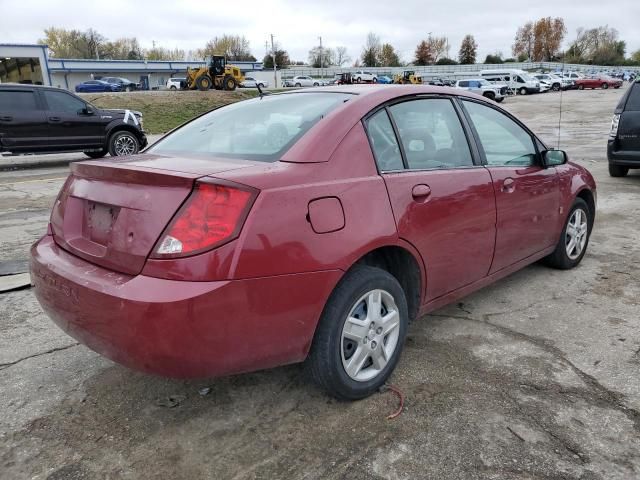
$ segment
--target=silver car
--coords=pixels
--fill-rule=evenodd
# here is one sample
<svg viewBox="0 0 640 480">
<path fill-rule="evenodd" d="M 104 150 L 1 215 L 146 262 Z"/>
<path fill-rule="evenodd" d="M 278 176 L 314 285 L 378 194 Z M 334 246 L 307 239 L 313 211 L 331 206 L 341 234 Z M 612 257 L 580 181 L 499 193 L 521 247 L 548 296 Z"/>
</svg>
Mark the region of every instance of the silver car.
<svg viewBox="0 0 640 480">
<path fill-rule="evenodd" d="M 269 82 L 264 80 L 259 80 L 253 77 L 249 76 L 245 76 L 245 80 L 244 81 L 240 83 L 240 87 L 245 88 L 256 88 L 260 85 L 260 88 L 268 88 L 269 86 Z"/>
</svg>

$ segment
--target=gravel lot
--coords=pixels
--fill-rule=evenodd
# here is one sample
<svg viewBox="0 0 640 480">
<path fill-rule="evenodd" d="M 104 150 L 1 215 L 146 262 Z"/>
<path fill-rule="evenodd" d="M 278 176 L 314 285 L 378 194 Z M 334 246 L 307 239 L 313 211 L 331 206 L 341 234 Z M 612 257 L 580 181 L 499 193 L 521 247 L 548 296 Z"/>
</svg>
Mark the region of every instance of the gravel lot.
<svg viewBox="0 0 640 480">
<path fill-rule="evenodd" d="M 140 478 L 291 479 L 558 479 L 607 480 L 640 478 L 640 321 L 638 317 L 640 293 L 640 171 L 619 179 L 608 178 L 605 147 L 612 111 L 623 90 L 564 92 L 561 143 L 573 160 L 592 170 L 598 182 L 598 213 L 589 251 L 580 267 L 572 271 L 554 271 L 537 264 L 412 324 L 403 358 L 391 381 L 407 395 L 404 411 L 396 420 L 385 419 L 397 406 L 392 393 L 378 394 L 357 403 L 332 401 L 307 382 L 299 365 L 210 381 L 177 381 L 141 375 L 109 362 L 66 336 L 42 313 L 30 289 L 0 295 L 0 477 L 4 479 L 136 479 Z M 26 258 L 29 245 L 45 230 L 51 203 L 66 174 L 67 168 L 43 168 L 2 173 L 0 184 L 0 261 Z M 515 113 L 551 144 L 557 142 L 560 93 L 506 99 L 504 107 Z"/>
</svg>

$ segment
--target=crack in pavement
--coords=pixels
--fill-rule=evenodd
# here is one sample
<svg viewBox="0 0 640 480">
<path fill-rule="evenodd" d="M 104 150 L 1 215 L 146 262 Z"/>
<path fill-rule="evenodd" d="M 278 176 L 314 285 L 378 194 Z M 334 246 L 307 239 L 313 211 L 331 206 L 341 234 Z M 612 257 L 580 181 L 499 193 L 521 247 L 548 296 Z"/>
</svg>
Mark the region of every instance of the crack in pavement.
<svg viewBox="0 0 640 480">
<path fill-rule="evenodd" d="M 536 302 L 528 307 L 515 310 L 508 312 L 502 312 L 482 314 L 482 319 L 473 318 L 468 316 L 458 315 L 448 315 L 428 314 L 432 316 L 443 318 L 450 318 L 487 325 L 497 330 L 506 335 L 532 344 L 552 355 L 567 366 L 595 393 L 597 398 L 607 405 L 624 414 L 628 419 L 632 421 L 636 431 L 640 432 L 640 412 L 631 407 L 629 407 L 623 403 L 624 395 L 618 392 L 613 391 L 604 386 L 594 377 L 583 371 L 567 358 L 564 352 L 548 341 L 542 338 L 531 336 L 504 326 L 493 323 L 490 320 L 492 317 L 518 311 L 523 311 L 540 302 Z M 558 393 L 564 394 L 561 388 Z M 585 401 L 587 399 L 582 396 Z"/>
<path fill-rule="evenodd" d="M 47 351 L 34 354 L 24 357 L 12 362 L 4 363 L 0 364 L 0 371 L 6 369 L 19 363 L 26 360 L 44 355 L 66 350 L 73 347 L 80 345 L 81 344 L 77 342 L 72 344 L 47 350 Z"/>
</svg>

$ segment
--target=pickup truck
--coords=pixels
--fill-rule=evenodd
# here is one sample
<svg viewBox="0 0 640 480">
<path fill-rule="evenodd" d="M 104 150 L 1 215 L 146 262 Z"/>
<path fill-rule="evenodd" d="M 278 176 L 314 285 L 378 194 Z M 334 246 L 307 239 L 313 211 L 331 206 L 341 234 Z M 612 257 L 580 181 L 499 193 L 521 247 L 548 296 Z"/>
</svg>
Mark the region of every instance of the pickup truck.
<svg viewBox="0 0 640 480">
<path fill-rule="evenodd" d="M 454 88 L 470 91 L 500 103 L 504 100 L 508 88 L 505 85 L 493 84 L 484 79 L 463 79 L 456 82 Z"/>
</svg>

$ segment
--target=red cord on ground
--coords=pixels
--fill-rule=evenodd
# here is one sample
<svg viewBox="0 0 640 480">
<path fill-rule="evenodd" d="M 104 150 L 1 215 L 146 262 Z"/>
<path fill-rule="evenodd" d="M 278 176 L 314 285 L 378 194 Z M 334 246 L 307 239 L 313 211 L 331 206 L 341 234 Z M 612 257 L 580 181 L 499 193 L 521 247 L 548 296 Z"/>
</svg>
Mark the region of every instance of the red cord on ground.
<svg viewBox="0 0 640 480">
<path fill-rule="evenodd" d="M 389 390 L 396 394 L 399 400 L 399 405 L 397 410 L 391 414 L 387 416 L 387 420 L 391 420 L 397 417 L 402 413 L 404 404 L 404 396 L 402 392 L 396 387 L 392 385 L 384 385 L 381 391 Z"/>
</svg>

